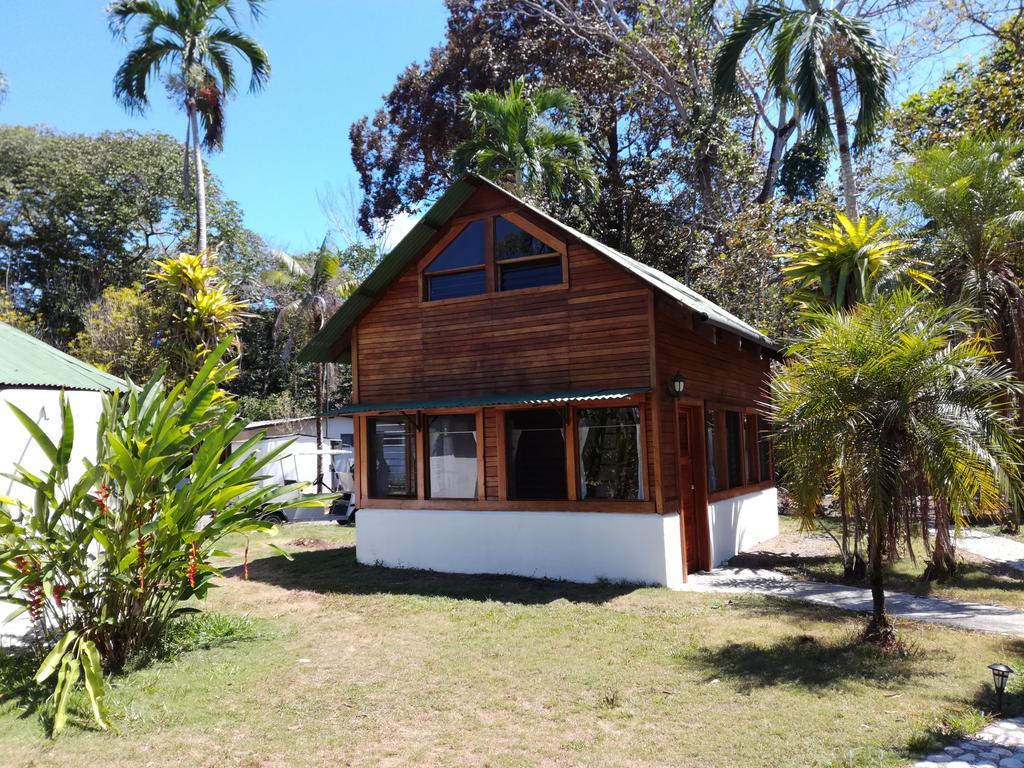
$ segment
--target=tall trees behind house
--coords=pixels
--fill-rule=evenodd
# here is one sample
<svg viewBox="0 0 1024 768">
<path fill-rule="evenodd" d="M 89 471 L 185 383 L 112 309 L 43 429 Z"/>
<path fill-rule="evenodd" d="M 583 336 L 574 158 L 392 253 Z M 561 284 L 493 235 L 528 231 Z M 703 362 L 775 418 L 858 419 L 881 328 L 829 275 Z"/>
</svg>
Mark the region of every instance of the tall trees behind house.
<svg viewBox="0 0 1024 768">
<path fill-rule="evenodd" d="M 759 172 L 738 134 L 708 111 L 710 88 L 707 65 L 699 64 L 693 111 L 678 113 L 669 95 L 619 56 L 611 43 L 587 39 L 526 12 L 512 0 L 450 0 L 447 36 L 423 64 L 412 65 L 400 75 L 379 111 L 357 121 L 351 128 L 352 156 L 364 194 L 360 220 L 364 227 L 390 219 L 438 193 L 454 176 L 452 153 L 457 145 L 471 136 L 471 126 L 460 111 L 463 93 L 490 89 L 503 92 L 515 78 L 526 77 L 527 88 L 558 87 L 571 93 L 579 105 L 578 131 L 587 141 L 601 194 L 588 205 L 572 190 L 562 201 L 547 201 L 555 214 L 612 246 L 681 277 L 717 255 L 747 196 L 749 181 Z M 688 54 L 695 63 L 710 61 L 711 38 L 695 29 L 685 30 Z M 693 152 L 710 134 L 719 137 L 713 154 Z M 709 204 L 703 190 L 713 189 Z"/>
<path fill-rule="evenodd" d="M 123 287 L 144 281 L 152 259 L 187 250 L 194 241 L 195 208 L 183 193 L 180 165 L 182 145 L 166 134 L 123 132 L 94 135 L 60 134 L 44 129 L 0 125 L 0 284 L 19 308 L 39 317 L 41 337 L 64 347 L 83 327 L 83 312 L 108 286 Z M 226 276 L 235 284 L 244 282 L 243 272 L 260 274 L 269 251 L 259 237 L 245 228 L 237 205 L 222 194 L 219 181 L 214 176 L 207 179 L 210 229 L 220 242 L 220 262 Z"/>
<path fill-rule="evenodd" d="M 589 200 L 597 194 L 598 180 L 591 166 L 586 141 L 576 131 L 577 101 L 561 88 L 541 88 L 527 94 L 524 78 L 516 78 L 503 94 L 490 90 L 469 92 L 464 96 L 463 109 L 472 134 L 455 148 L 454 159 L 456 172 L 472 170 L 494 181 L 503 183 L 521 195 L 558 200 L 568 184 L 575 184 Z"/>
<path fill-rule="evenodd" d="M 825 5 L 819 0 L 789 0 L 783 3 L 757 4 L 750 6 L 728 34 L 715 55 L 715 89 L 717 94 L 734 98 L 739 94 L 739 66 L 744 50 L 759 40 L 767 40 L 766 75 L 774 97 L 781 104 L 790 104 L 817 141 L 838 145 L 845 212 L 850 220 L 859 219 L 858 192 L 854 172 L 852 150 L 867 146 L 876 136 L 888 107 L 887 91 L 892 77 L 893 62 L 871 27 L 864 20 Z M 853 125 L 854 135 L 851 143 L 845 100 L 854 95 L 859 106 Z"/>
<path fill-rule="evenodd" d="M 1024 143 L 1012 138 L 966 136 L 950 147 L 938 146 L 920 151 L 900 172 L 898 184 L 904 198 L 916 208 L 925 225 L 926 244 L 932 252 L 936 271 L 950 301 L 962 302 L 974 308 L 983 329 L 993 337 L 1019 377 L 1024 378 L 1024 295 L 1021 288 L 1024 272 L 1024 173 L 1021 166 L 1024 155 Z"/>
<path fill-rule="evenodd" d="M 223 147 L 225 126 L 225 104 L 238 90 L 232 58 L 240 57 L 250 69 L 249 92 L 256 92 L 265 85 L 270 75 L 270 61 L 263 47 L 236 26 L 237 10 L 235 0 L 175 0 L 169 8 L 159 0 L 115 0 L 108 8 L 111 28 L 126 39 L 129 27 L 137 20 L 141 25 L 134 45 L 115 75 L 114 94 L 127 110 L 142 112 L 149 106 L 149 86 L 152 80 L 162 77 L 166 88 L 177 97 L 187 116 L 195 178 L 197 247 L 201 253 L 207 249 L 207 210 L 202 148 L 215 152 Z M 245 0 L 254 19 L 259 17 L 264 0 Z M 185 167 L 188 174 L 188 149 L 186 145 Z"/>
<path fill-rule="evenodd" d="M 784 281 L 793 288 L 792 298 L 811 310 L 825 307 L 848 310 L 859 303 L 872 300 L 878 293 L 893 289 L 901 282 L 911 282 L 926 288 L 934 280 L 925 270 L 928 266 L 906 253 L 912 244 L 902 239 L 881 217 L 870 222 L 865 216 L 855 222 L 838 213 L 831 226 L 812 227 L 801 251 L 782 254 Z"/>
<path fill-rule="evenodd" d="M 343 268 L 341 256 L 330 244 L 329 239 L 325 238 L 319 250 L 301 257 L 292 257 L 282 253 L 278 256 L 279 266 L 265 275 L 266 280 L 280 289 L 275 327 L 279 333 L 286 331 L 290 320 L 297 319 L 309 335 L 318 332 L 339 307 L 344 299 L 357 285 L 351 273 Z M 317 490 L 324 490 L 323 453 L 323 422 L 327 394 L 333 387 L 336 371 L 334 364 L 316 363 L 315 368 L 315 402 L 317 461 Z M 285 345 L 283 352 L 290 357 L 298 345 L 290 338 L 291 343 Z"/>
</svg>

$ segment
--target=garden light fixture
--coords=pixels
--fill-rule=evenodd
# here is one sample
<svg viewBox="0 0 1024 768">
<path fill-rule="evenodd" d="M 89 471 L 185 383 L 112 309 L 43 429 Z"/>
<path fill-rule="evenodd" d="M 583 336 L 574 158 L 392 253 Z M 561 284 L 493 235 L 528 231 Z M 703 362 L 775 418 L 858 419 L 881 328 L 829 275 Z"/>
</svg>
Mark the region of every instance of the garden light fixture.
<svg viewBox="0 0 1024 768">
<path fill-rule="evenodd" d="M 992 671 L 994 688 L 997 694 L 997 710 L 1001 712 L 1003 696 L 1009 676 L 1015 671 L 1005 664 L 999 663 L 993 663 L 987 667 Z"/>
</svg>

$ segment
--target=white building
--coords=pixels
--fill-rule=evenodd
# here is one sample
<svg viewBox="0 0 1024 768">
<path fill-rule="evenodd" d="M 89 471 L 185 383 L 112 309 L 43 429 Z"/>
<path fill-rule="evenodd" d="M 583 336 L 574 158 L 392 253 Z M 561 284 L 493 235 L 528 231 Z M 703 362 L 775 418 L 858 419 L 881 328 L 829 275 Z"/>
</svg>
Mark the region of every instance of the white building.
<svg viewBox="0 0 1024 768">
<path fill-rule="evenodd" d="M 102 408 L 102 397 L 105 392 L 125 386 L 123 381 L 77 359 L 11 326 L 0 323 L 0 460 L 0 473 L 13 473 L 16 464 L 32 472 L 49 469 L 49 461 L 9 405 L 14 406 L 24 412 L 53 440 L 58 440 L 61 430 L 60 396 L 62 392 L 70 404 L 75 430 L 72 469 L 82 467 L 82 459 L 95 457 L 97 424 Z M 28 501 L 28 490 L 9 478 L 0 478 L 0 496 Z"/>
</svg>

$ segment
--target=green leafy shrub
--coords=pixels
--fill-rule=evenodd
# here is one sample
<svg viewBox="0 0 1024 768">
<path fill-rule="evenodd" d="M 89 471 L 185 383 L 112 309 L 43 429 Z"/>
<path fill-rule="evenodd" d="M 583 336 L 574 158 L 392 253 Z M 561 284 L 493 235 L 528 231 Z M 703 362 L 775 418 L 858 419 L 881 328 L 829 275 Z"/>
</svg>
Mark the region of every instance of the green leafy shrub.
<svg viewBox="0 0 1024 768">
<path fill-rule="evenodd" d="M 14 411 L 51 462 L 50 470 L 37 475 L 19 467 L 13 478 L 34 492 L 32 505 L 10 502 L 0 509 L 0 596 L 30 613 L 37 653 L 44 658 L 34 678 L 38 684 L 52 684 L 52 732 L 57 733 L 66 725 L 68 700 L 73 689 L 84 686 L 96 723 L 105 728 L 103 709 L 104 673 L 121 669 L 130 659 L 153 649 L 189 598 L 203 599 L 219 570 L 212 562 L 218 541 L 227 535 L 269 532 L 274 526 L 256 516 L 296 503 L 280 500 L 290 488 L 260 486 L 261 471 L 279 456 L 280 449 L 261 456 L 253 450 L 261 435 L 254 436 L 232 452 L 231 444 L 245 425 L 237 416 L 237 404 L 220 390 L 221 383 L 233 373 L 233 365 L 221 362 L 232 339 L 225 339 L 189 382 L 179 382 L 167 392 L 162 374 L 157 374 L 144 386 L 106 395 L 98 427 L 96 463 L 87 462 L 77 478 L 69 465 L 75 429 L 69 404 L 62 399 L 62 433 L 55 443 L 22 411 Z M 302 503 L 321 504 L 330 497 L 310 496 Z"/>
</svg>

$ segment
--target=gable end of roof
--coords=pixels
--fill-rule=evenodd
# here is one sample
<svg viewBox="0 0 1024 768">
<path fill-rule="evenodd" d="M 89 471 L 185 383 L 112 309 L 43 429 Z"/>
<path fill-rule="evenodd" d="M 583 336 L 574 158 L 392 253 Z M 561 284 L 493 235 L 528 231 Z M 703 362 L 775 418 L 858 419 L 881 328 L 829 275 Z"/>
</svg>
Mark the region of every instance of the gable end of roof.
<svg viewBox="0 0 1024 768">
<path fill-rule="evenodd" d="M 473 174 L 468 174 L 448 188 L 414 227 L 391 252 L 384 256 L 371 274 L 299 353 L 299 360 L 303 362 L 350 362 L 350 352 L 346 350 L 339 356 L 331 351 L 335 341 L 352 328 L 388 286 L 411 262 L 477 189 L 484 187 L 494 189 L 554 227 L 618 264 L 632 274 L 676 302 L 694 312 L 706 322 L 774 352 L 781 347 L 768 336 L 677 280 L 658 270 L 642 263 L 559 221 L 538 208 L 512 194 L 494 182 Z"/>
</svg>

